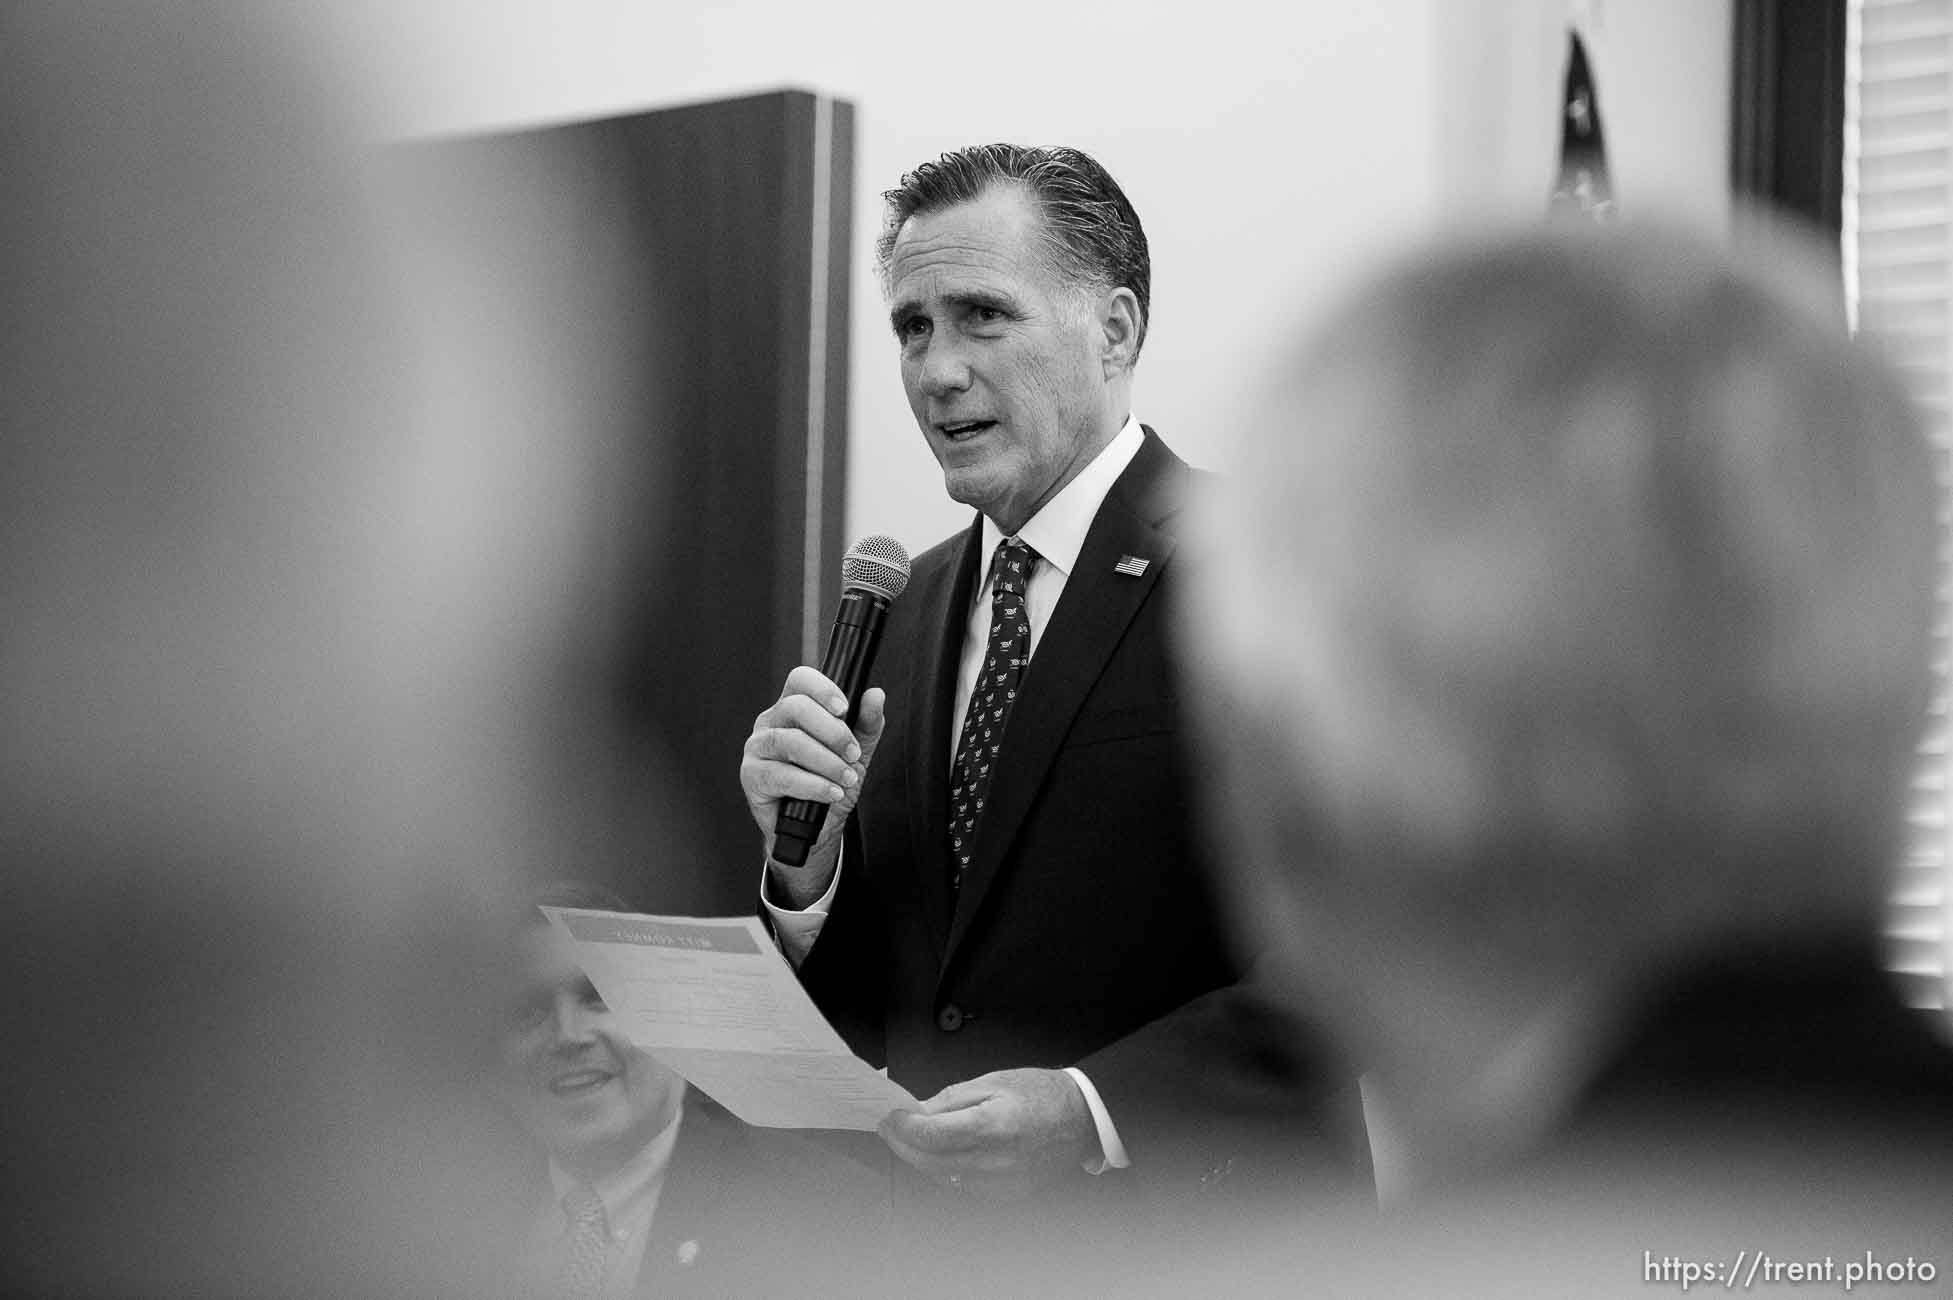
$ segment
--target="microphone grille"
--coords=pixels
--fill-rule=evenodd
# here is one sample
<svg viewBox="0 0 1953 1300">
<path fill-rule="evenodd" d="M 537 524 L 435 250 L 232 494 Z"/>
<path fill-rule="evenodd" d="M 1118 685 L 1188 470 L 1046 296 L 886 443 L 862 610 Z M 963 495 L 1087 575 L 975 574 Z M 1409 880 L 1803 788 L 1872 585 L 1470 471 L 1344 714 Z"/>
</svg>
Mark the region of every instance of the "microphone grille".
<svg viewBox="0 0 1953 1300">
<path fill-rule="evenodd" d="M 882 535 L 869 535 L 858 540 L 849 548 L 842 562 L 842 580 L 844 588 L 864 588 L 890 600 L 900 595 L 907 585 L 910 573 L 910 558 L 904 547 L 895 539 Z"/>
</svg>

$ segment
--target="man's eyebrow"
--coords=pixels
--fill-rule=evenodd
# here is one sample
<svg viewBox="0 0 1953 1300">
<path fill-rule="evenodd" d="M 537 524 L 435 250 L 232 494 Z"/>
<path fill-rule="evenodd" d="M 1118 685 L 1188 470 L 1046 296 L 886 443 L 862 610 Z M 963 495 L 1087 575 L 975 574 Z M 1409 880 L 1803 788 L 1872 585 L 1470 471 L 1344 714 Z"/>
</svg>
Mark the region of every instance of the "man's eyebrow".
<svg viewBox="0 0 1953 1300">
<path fill-rule="evenodd" d="M 976 289 L 959 292 L 950 296 L 950 301 L 957 306 L 987 308 L 1008 312 L 1014 311 L 1016 306 L 1014 299 L 1005 294 L 989 290 Z"/>
<path fill-rule="evenodd" d="M 1007 294 L 987 289 L 967 289 L 945 295 L 945 301 L 952 307 L 963 309 L 986 308 L 1013 314 L 1018 310 L 1016 300 Z M 924 313 L 921 304 L 914 300 L 904 300 L 893 305 L 889 313 L 890 327 L 899 335 L 905 321 L 911 317 Z"/>
</svg>

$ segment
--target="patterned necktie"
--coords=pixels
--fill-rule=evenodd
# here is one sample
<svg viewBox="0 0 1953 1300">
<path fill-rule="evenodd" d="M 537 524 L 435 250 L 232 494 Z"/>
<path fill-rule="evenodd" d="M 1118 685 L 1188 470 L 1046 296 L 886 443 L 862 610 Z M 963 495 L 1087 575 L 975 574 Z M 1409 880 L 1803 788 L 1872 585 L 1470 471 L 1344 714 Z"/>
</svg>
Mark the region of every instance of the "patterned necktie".
<svg viewBox="0 0 1953 1300">
<path fill-rule="evenodd" d="M 1025 595 L 1029 575 L 1037 559 L 1036 552 L 1017 538 L 1006 538 L 996 551 L 990 635 L 982 666 L 967 706 L 952 772 L 950 833 L 953 864 L 952 891 L 959 890 L 970 859 L 976 824 L 984 807 L 1007 716 L 1030 655 L 1030 630 Z"/>
<path fill-rule="evenodd" d="M 563 1196 L 562 1206 L 569 1228 L 564 1247 L 558 1293 L 567 1300 L 594 1300 L 601 1296 L 610 1236 L 606 1212 L 601 1198 L 589 1186 L 579 1185 Z"/>
</svg>

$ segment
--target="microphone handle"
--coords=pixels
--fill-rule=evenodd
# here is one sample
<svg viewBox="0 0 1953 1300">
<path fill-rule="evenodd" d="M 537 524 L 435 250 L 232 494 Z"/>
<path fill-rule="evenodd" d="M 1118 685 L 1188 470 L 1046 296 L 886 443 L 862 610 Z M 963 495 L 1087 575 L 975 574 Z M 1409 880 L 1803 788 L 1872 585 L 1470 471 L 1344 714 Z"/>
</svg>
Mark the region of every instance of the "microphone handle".
<svg viewBox="0 0 1953 1300">
<path fill-rule="evenodd" d="M 844 590 L 819 670 L 837 685 L 848 702 L 845 720 L 851 730 L 857 722 L 863 688 L 879 645 L 889 603 L 888 598 L 858 587 Z M 783 800 L 777 811 L 772 857 L 783 865 L 796 867 L 804 865 L 812 845 L 822 829 L 830 805 L 809 799 Z"/>
</svg>

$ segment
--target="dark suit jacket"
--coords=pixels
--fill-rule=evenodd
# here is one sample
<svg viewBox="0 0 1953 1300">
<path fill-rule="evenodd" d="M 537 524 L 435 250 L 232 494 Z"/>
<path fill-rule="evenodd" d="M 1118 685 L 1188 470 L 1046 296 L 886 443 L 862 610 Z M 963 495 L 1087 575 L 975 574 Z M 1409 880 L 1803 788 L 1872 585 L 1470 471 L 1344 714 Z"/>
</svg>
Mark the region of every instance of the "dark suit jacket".
<svg viewBox="0 0 1953 1300">
<path fill-rule="evenodd" d="M 1846 1165 L 1929 1158 L 1953 1187 L 1953 1052 L 1928 1013 L 1901 1006 L 1871 935 L 1838 935 L 1729 946 L 1657 982 L 1626 1027 L 1615 1050 L 1539 1160 L 1542 1165 L 1577 1163 L 1617 1146 L 1648 1171 L 1687 1171 L 1702 1178 L 1704 1152 L 1717 1150 L 1724 1161 L 1753 1158 L 1796 1168 L 1827 1147 L 1860 1153 Z M 1832 1173 L 1845 1178 L 1853 1171 L 1842 1165 Z"/>
<path fill-rule="evenodd" d="M 1856 1268 L 1856 1295 L 1945 1295 L 1953 1259 L 1953 1050 L 1928 1013 L 1901 1006 L 1867 936 L 1813 936 L 1809 940 L 1720 950 L 1654 978 L 1638 1002 L 1602 1028 L 1608 1047 L 1598 1072 L 1564 1112 L 1538 1116 L 1546 1131 L 1511 1160 L 1380 1214 L 1233 1215 L 1214 1221 L 1193 1250 L 1183 1242 L 1141 1248 L 1117 1262 L 1111 1281 L 1074 1263 L 1079 1293 L 1140 1297 L 1229 1296 L 1641 1297 L 1688 1294 L 1843 1294 L 1848 1269 Z"/>
<path fill-rule="evenodd" d="M 880 1291 L 889 1239 L 890 1190 L 885 1169 L 870 1167 L 800 1135 L 748 1126 L 695 1089 L 687 1089 L 683 1120 L 641 1259 L 635 1294 L 642 1297 L 743 1297 L 779 1294 L 837 1295 Z M 530 1205 L 546 1203 L 546 1193 L 529 1198 Z"/>
<path fill-rule="evenodd" d="M 982 577 L 981 521 L 917 558 L 907 592 L 892 605 L 877 672 L 888 693 L 886 729 L 847 835 L 842 881 L 823 933 L 799 973 L 813 997 L 858 1052 L 920 1096 L 998 1068 L 1080 1066 L 1095 1083 L 1140 1171 L 1214 1186 L 1255 1165 L 1295 1166 L 1292 1151 L 1227 1130 L 1217 1115 L 1187 1113 L 1195 1082 L 1220 1058 L 1242 1055 L 1232 1032 L 1245 1023 L 1233 988 L 1241 972 L 1193 825 L 1188 754 L 1168 646 L 1176 523 L 1196 476 L 1149 428 L 1142 448 L 1107 495 L 1018 690 L 964 883 L 952 906 L 947 835 L 952 699 L 968 607 Z M 1313 1068 L 1278 1070 L 1282 1125 L 1305 1142 L 1321 1123 L 1325 1080 Z M 1146 562 L 1135 577 L 1114 571 L 1126 556 Z M 1285 1043 L 1264 1043 L 1246 1055 L 1281 1054 Z"/>
<path fill-rule="evenodd" d="M 1454 1294 L 1639 1296 L 1679 1288 L 1687 1268 L 1704 1289 L 1770 1291 L 1795 1276 L 1771 1272 L 1791 1264 L 1820 1266 L 1804 1289 L 1842 1294 L 1848 1265 L 1869 1289 L 1867 1266 L 1930 1260 L 1939 1274 L 1935 1285 L 1881 1285 L 1883 1293 L 1935 1294 L 1953 1265 L 1953 1053 L 1929 1014 L 1901 1006 L 1870 935 L 1839 935 L 1722 948 L 1657 980 L 1620 1026 L 1602 1069 L 1540 1145 L 1514 1164 L 1421 1210 L 1416 1239 L 1429 1248 L 1422 1256 L 1404 1246 L 1413 1229 L 1390 1224 L 1404 1268 L 1429 1286 L 1471 1275 L 1480 1289 Z"/>
</svg>

